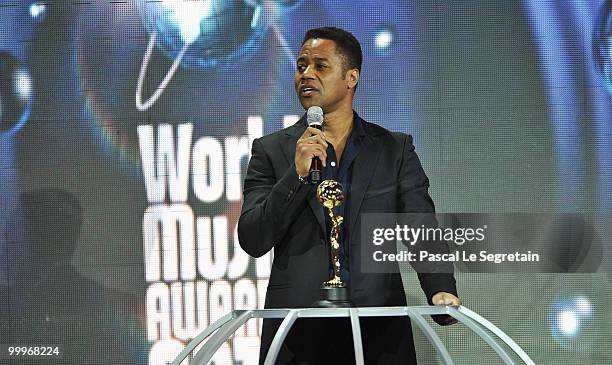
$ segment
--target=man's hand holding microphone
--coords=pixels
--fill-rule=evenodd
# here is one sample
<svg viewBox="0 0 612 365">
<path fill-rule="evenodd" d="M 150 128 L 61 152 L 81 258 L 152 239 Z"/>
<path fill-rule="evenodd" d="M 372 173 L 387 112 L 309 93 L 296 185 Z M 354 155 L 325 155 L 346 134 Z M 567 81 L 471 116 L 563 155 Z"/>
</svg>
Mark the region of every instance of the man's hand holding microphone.
<svg viewBox="0 0 612 365">
<path fill-rule="evenodd" d="M 296 145 L 295 162 L 296 171 L 301 180 L 307 181 L 312 184 L 318 184 L 321 180 L 320 171 L 322 166 L 326 166 L 326 161 L 327 155 L 326 151 L 328 143 L 322 130 L 323 120 L 323 112 L 321 108 L 317 106 L 311 106 L 307 112 L 307 121 L 309 126 L 298 140 Z"/>
</svg>

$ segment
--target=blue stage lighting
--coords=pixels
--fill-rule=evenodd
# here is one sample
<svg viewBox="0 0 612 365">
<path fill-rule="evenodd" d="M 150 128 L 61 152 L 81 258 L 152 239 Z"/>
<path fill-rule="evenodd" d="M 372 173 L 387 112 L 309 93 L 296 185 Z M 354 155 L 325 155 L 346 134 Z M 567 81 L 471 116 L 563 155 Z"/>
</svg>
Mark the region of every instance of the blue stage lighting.
<svg viewBox="0 0 612 365">
<path fill-rule="evenodd" d="M 597 71 L 602 82 L 610 93 L 612 93 L 612 0 L 607 0 L 601 7 L 594 26 L 593 37 L 593 57 Z"/>
<path fill-rule="evenodd" d="M 30 113 L 32 94 L 32 81 L 29 71 L 23 63 L 7 52 L 0 52 L 0 132 L 2 131 L 19 128 L 27 119 Z"/>
</svg>

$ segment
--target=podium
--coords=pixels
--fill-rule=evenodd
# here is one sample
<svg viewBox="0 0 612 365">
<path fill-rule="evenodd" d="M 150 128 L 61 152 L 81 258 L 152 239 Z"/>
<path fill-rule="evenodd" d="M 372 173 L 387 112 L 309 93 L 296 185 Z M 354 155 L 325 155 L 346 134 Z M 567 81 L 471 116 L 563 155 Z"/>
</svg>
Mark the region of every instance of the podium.
<svg viewBox="0 0 612 365">
<path fill-rule="evenodd" d="M 282 344 L 297 318 L 339 318 L 346 317 L 350 318 L 354 346 L 356 365 L 364 365 L 359 317 L 381 317 L 408 316 L 411 320 L 424 334 L 428 341 L 432 344 L 444 364 L 454 364 L 448 351 L 430 324 L 425 320 L 423 316 L 446 314 L 455 318 L 485 341 L 497 354 L 505 364 L 515 364 L 515 362 L 491 333 L 504 343 L 527 365 L 536 365 L 529 356 L 512 339 L 496 326 L 476 313 L 463 306 L 413 306 L 411 307 L 371 307 L 349 308 L 299 308 L 277 309 L 247 310 L 235 310 L 219 319 L 190 341 L 180 354 L 175 359 L 171 365 L 179 365 L 200 343 L 207 340 L 197 352 L 190 364 L 195 365 L 206 365 L 220 347 L 233 333 L 250 319 L 259 318 L 284 318 L 272 342 L 265 360 L 264 365 L 274 365 Z"/>
</svg>

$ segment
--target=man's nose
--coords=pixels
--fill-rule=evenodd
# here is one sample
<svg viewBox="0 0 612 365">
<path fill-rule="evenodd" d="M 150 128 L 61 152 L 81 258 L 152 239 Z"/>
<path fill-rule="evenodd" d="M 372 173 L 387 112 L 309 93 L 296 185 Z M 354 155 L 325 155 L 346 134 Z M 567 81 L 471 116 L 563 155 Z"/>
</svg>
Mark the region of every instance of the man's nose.
<svg viewBox="0 0 612 365">
<path fill-rule="evenodd" d="M 304 71 L 301 76 L 302 79 L 310 79 L 314 78 L 314 66 L 312 65 L 308 65 Z"/>
</svg>

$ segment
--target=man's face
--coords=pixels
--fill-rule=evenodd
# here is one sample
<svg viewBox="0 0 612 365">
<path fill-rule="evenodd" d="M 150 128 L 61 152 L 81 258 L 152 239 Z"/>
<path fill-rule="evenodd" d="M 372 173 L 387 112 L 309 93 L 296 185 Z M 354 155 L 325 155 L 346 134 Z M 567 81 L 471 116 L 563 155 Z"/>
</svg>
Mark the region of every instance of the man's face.
<svg viewBox="0 0 612 365">
<path fill-rule="evenodd" d="M 356 85 L 359 75 L 357 70 L 345 70 L 342 56 L 337 52 L 335 42 L 327 39 L 314 38 L 306 41 L 299 52 L 294 81 L 297 94 L 301 104 L 306 109 L 312 106 L 320 106 L 325 113 L 332 112 L 345 103 L 352 106 L 352 88 Z"/>
</svg>

